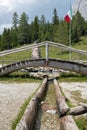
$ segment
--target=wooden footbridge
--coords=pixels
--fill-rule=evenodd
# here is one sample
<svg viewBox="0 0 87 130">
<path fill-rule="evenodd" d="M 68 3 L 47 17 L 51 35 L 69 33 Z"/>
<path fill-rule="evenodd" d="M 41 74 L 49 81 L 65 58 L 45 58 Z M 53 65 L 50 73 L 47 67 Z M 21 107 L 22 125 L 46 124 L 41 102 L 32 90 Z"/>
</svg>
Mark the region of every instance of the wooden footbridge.
<svg viewBox="0 0 87 130">
<path fill-rule="evenodd" d="M 50 91 L 51 87 L 52 86 L 48 87 L 50 83 L 49 82 L 48 77 L 46 74 L 45 76 L 42 83 L 40 87 L 32 98 L 27 107 L 22 118 L 16 127 L 16 130 L 40 130 L 41 127 L 44 130 L 49 129 L 49 130 L 53 129 L 58 130 L 71 130 L 69 129 L 75 130 L 79 130 L 72 116 L 78 115 L 82 114 L 87 113 L 87 104 L 85 104 L 81 103 L 80 106 L 75 107 L 70 109 L 66 102 L 64 95 L 63 95 L 55 77 L 52 79 L 53 87 L 52 85 L 53 93 L 52 91 L 50 99 L 49 100 L 47 99 L 50 103 L 48 104 L 44 102 L 45 103 L 41 104 L 41 101 L 46 101 L 46 96 L 48 98 L 49 96 L 45 95 L 48 93 L 47 90 Z M 87 56 L 87 51 L 75 49 L 61 44 L 48 41 L 43 42 L 21 47 L 19 48 L 9 50 L 1 52 L 0 51 L 0 56 L 2 56 L 22 51 L 40 47 L 43 46 L 45 46 L 45 58 L 39 58 L 39 57 L 28 59 L 21 61 L 14 62 L 14 63 L 3 66 L 0 69 L 0 76 L 2 76 L 13 72 L 19 70 L 31 67 L 49 67 L 59 69 L 76 72 L 81 74 L 83 75 L 87 75 L 87 64 L 77 62 L 69 60 L 56 59 L 54 58 L 49 57 L 49 48 L 50 46 L 58 48 L 69 51 L 70 53 L 73 52 L 77 53 L 84 56 Z M 56 114 L 52 120 L 52 115 L 48 116 L 50 119 L 50 126 L 55 125 L 55 127 L 49 127 L 48 129 L 48 125 L 46 128 L 45 124 L 41 126 L 41 117 L 39 116 L 45 116 L 45 113 L 49 110 L 53 112 L 55 109 L 52 108 L 50 108 L 52 101 L 50 100 L 52 98 L 54 97 L 56 102 L 54 105 L 54 108 L 56 108 L 56 113 Z M 54 96 L 52 97 L 52 92 Z M 44 111 L 42 112 L 45 108 L 45 112 Z M 56 126 L 55 123 L 55 119 L 56 121 Z M 41 107 L 43 107 L 42 110 L 41 109 Z M 41 105 L 43 106 L 40 106 Z M 44 106 L 45 104 L 45 107 Z"/>
<path fill-rule="evenodd" d="M 18 48 L 5 51 L 0 52 L 0 57 L 6 55 L 22 51 L 31 49 L 37 47 L 45 46 L 45 58 L 29 59 L 21 61 L 18 61 L 14 63 L 7 65 L 4 66 L 0 68 L 0 76 L 8 74 L 21 69 L 28 67 L 50 67 L 58 69 L 62 69 L 64 70 L 76 72 L 84 75 L 87 75 L 87 64 L 75 62 L 76 61 L 67 60 L 55 59 L 49 58 L 49 46 L 55 47 L 58 48 L 72 52 L 78 53 L 78 54 L 82 55 L 87 56 L 87 51 L 77 49 L 69 47 L 59 43 L 49 42 L 51 41 L 47 41 L 43 42 L 30 45 L 25 46 Z"/>
</svg>

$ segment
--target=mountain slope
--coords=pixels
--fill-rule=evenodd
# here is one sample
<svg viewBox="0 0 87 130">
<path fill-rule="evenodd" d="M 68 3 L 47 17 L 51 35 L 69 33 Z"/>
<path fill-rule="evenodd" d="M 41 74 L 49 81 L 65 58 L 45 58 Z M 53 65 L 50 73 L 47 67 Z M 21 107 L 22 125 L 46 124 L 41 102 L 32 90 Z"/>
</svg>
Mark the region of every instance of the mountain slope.
<svg viewBox="0 0 87 130">
<path fill-rule="evenodd" d="M 79 9 L 79 11 L 86 21 L 87 19 L 87 0 L 75 0 L 73 6 L 73 11 L 74 15 Z"/>
</svg>

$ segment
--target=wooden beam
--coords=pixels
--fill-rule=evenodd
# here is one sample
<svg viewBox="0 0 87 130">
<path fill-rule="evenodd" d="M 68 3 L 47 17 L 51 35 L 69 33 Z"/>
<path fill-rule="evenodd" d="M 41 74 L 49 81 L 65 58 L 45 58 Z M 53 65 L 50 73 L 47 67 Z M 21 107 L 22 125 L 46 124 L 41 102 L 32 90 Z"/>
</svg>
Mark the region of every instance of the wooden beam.
<svg viewBox="0 0 87 130">
<path fill-rule="evenodd" d="M 60 89 L 56 79 L 54 79 L 53 82 L 54 82 L 54 86 L 56 95 L 56 99 L 58 107 L 59 117 L 64 116 L 62 115 L 66 115 L 66 114 L 69 110 L 69 108 L 66 103 L 65 100 L 65 98 L 63 97 Z"/>
<path fill-rule="evenodd" d="M 33 130 L 34 129 L 34 125 L 37 114 L 39 104 L 43 97 L 46 89 L 47 81 L 47 77 L 43 80 L 43 84 L 42 82 L 41 86 L 35 95 L 31 100 L 28 106 L 27 107 L 27 108 L 21 120 L 18 125 L 17 124 L 16 130 Z"/>
<path fill-rule="evenodd" d="M 80 115 L 86 113 L 87 113 L 87 107 L 81 106 L 76 106 L 78 107 L 71 108 L 69 112 L 68 113 L 68 114 L 76 116 L 76 115 Z"/>
<path fill-rule="evenodd" d="M 71 117 L 73 116 L 63 116 L 65 117 L 61 117 L 60 120 L 60 130 L 79 130 L 73 118 Z"/>
<path fill-rule="evenodd" d="M 83 107 L 87 108 L 87 104 L 80 102 L 79 105 L 83 106 Z"/>
</svg>

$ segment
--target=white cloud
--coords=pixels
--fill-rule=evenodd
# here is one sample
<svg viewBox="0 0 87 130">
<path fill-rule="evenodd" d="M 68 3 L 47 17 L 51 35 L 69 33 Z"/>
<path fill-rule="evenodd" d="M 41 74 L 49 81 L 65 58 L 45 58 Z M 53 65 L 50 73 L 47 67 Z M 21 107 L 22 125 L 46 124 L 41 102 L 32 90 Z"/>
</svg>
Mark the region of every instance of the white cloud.
<svg viewBox="0 0 87 130">
<path fill-rule="evenodd" d="M 4 28 L 11 28 L 11 24 L 2 24 L 0 27 L 0 34 L 3 32 Z"/>
<path fill-rule="evenodd" d="M 33 9 L 37 1 L 38 3 L 38 0 L 0 0 L 0 33 L 1 33 L 4 27 L 8 27 L 6 28 L 11 27 L 12 20 L 12 16 L 15 11 L 19 14 L 21 14 L 23 12 L 28 12 L 26 13 L 30 12 L 30 10 L 34 11 L 31 9 Z"/>
<path fill-rule="evenodd" d="M 0 6 L 4 6 L 7 7 L 8 5 L 8 8 L 10 4 L 9 0 L 0 0 Z"/>
<path fill-rule="evenodd" d="M 64 11 L 64 10 L 69 3 L 68 0 L 66 0 L 66 3 L 64 3 L 64 0 L 53 0 L 55 1 L 51 0 L 0 0 L 0 26 L 8 25 L 12 23 L 12 16 L 14 12 L 17 12 L 20 17 L 20 15 L 23 11 L 24 12 L 29 16 L 29 21 L 32 21 L 37 14 L 40 17 L 43 13 L 48 21 L 49 20 L 52 18 L 53 9 L 56 8 L 58 9 L 58 15 L 61 15 L 61 13 L 63 17 Z M 1 31 L 2 26 L 0 29 Z M 74 0 L 70 0 L 72 1 Z"/>
<path fill-rule="evenodd" d="M 21 0 L 15 0 L 19 2 L 17 3 L 23 3 L 21 4 L 27 3 L 31 3 L 29 4 L 35 3 L 36 0 L 23 0 L 25 1 Z"/>
<path fill-rule="evenodd" d="M 16 7 L 20 6 L 18 7 L 22 6 L 21 7 L 24 5 L 28 5 L 27 4 L 30 6 L 32 4 L 37 3 L 35 2 L 39 0 L 0 0 L 0 7 L 4 7 L 3 8 L 5 7 L 9 9 L 7 10 L 12 10 L 16 9 Z"/>
<path fill-rule="evenodd" d="M 7 8 L 7 12 L 8 11 L 12 10 L 12 5 L 10 1 L 11 0 L 0 0 L 0 7 L 3 8 Z"/>
</svg>

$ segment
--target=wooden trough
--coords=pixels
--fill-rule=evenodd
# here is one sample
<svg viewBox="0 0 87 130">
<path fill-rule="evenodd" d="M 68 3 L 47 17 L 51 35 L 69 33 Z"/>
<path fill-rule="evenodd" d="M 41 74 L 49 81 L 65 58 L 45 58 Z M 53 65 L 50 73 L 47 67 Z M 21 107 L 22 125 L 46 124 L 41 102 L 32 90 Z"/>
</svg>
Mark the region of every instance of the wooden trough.
<svg viewBox="0 0 87 130">
<path fill-rule="evenodd" d="M 39 104 L 43 98 L 46 88 L 47 84 L 47 77 L 45 78 L 44 79 L 41 85 L 41 86 L 35 95 L 31 100 L 28 106 L 27 107 L 27 108 L 21 120 L 18 125 L 17 124 L 16 130 L 33 130 L 34 129 L 34 125 L 37 114 L 38 109 L 39 105 Z"/>
</svg>

